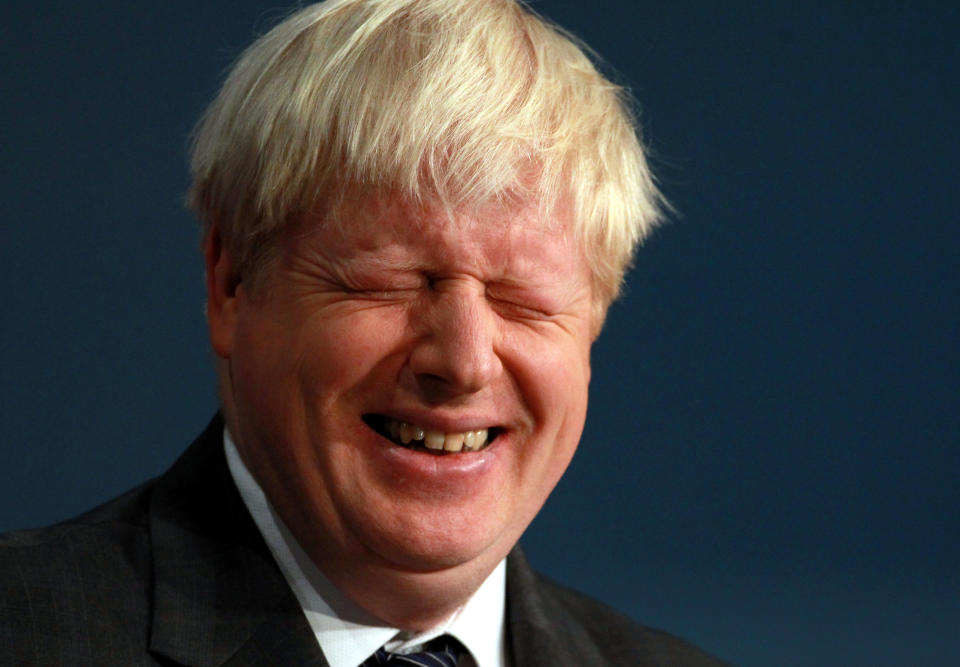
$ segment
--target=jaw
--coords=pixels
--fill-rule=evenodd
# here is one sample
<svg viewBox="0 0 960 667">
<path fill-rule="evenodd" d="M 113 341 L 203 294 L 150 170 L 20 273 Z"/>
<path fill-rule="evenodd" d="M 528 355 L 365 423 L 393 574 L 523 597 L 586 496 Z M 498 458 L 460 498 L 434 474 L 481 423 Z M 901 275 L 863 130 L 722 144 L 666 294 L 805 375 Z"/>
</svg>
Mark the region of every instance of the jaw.
<svg viewBox="0 0 960 667">
<path fill-rule="evenodd" d="M 292 440 L 300 442 L 284 455 L 259 460 L 260 466 L 285 474 L 256 475 L 273 479 L 267 492 L 285 522 L 320 570 L 361 608 L 396 627 L 425 628 L 437 624 L 464 603 L 512 547 L 540 505 L 526 495 L 515 497 L 515 490 L 526 486 L 518 476 L 530 462 L 522 459 L 538 449 L 528 428 L 489 427 L 486 443 L 480 449 L 455 452 L 428 449 L 423 440 L 404 443 L 390 437 L 390 423 L 397 415 L 355 412 L 326 422 L 334 428 L 298 429 Z M 293 486 L 281 480 L 298 480 Z"/>
</svg>

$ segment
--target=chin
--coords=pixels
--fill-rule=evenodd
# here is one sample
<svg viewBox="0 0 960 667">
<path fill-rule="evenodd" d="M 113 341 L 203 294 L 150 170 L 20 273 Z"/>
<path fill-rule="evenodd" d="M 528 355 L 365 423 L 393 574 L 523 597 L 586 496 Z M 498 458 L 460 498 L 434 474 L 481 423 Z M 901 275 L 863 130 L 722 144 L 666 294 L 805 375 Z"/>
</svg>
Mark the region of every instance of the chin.
<svg viewBox="0 0 960 667">
<path fill-rule="evenodd" d="M 512 544 L 512 541 L 506 540 L 493 529 L 485 529 L 474 522 L 457 521 L 443 530 L 438 530 L 435 525 L 413 527 L 409 526 L 399 532 L 381 533 L 373 540 L 372 549 L 392 565 L 416 573 L 436 572 L 471 564 L 492 569 L 510 550 L 501 548 L 500 544 Z"/>
</svg>

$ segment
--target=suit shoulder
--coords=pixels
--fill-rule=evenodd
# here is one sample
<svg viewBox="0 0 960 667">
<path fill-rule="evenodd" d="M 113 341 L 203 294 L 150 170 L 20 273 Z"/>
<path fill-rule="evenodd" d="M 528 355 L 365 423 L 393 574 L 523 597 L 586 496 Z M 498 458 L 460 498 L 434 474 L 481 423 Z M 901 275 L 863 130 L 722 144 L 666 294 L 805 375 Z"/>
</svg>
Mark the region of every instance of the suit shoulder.
<svg viewBox="0 0 960 667">
<path fill-rule="evenodd" d="M 659 667 L 721 667 L 727 664 L 713 657 L 687 641 L 667 632 L 642 625 L 612 607 L 584 594 L 557 583 L 545 576 L 536 573 L 543 595 L 550 598 L 565 611 L 568 622 L 573 623 L 588 634 L 597 645 L 606 647 L 612 658 L 611 664 Z"/>
<path fill-rule="evenodd" d="M 122 563 L 132 566 L 141 561 L 142 551 L 149 544 L 147 510 L 152 483 L 146 483 L 77 517 L 49 526 L 0 534 L 0 586 L 22 585 L 44 581 L 55 571 L 71 569 L 78 577 L 90 567 L 96 566 L 100 569 L 111 564 L 118 566 Z"/>
<path fill-rule="evenodd" d="M 87 647 L 99 637 L 114 635 L 123 628 L 142 634 L 146 613 L 146 593 L 151 573 L 146 507 L 149 500 L 149 485 L 144 485 L 76 518 L 48 527 L 14 532 L 0 536 L 0 646 L 5 653 L 32 655 L 84 655 Z"/>
<path fill-rule="evenodd" d="M 70 519 L 44 527 L 14 531 L 0 534 L 0 551 L 12 549 L 36 547 L 57 542 L 73 535 L 95 535 L 100 532 L 109 532 L 113 529 L 125 529 L 134 531 L 146 528 L 147 507 L 153 480 L 140 485 L 113 499 Z"/>
</svg>

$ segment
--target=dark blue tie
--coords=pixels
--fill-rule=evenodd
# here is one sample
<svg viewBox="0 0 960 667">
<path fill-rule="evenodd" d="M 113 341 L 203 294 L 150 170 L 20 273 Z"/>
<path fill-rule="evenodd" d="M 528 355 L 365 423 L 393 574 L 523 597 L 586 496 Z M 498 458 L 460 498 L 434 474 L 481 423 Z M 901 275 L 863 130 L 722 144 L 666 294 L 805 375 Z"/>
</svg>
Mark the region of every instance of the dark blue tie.
<svg viewBox="0 0 960 667">
<path fill-rule="evenodd" d="M 465 650 L 457 640 L 448 635 L 443 635 L 431 641 L 425 646 L 423 651 L 404 655 L 391 653 L 382 648 L 364 662 L 360 667 L 375 667 L 379 666 L 394 667 L 455 667 L 460 656 Z"/>
</svg>

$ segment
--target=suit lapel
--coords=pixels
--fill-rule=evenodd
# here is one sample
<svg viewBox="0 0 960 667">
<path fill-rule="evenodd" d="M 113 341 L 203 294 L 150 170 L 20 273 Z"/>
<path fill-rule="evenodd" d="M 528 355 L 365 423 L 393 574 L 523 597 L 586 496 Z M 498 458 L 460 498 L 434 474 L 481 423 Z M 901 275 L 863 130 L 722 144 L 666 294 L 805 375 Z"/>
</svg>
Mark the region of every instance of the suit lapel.
<svg viewBox="0 0 960 667">
<path fill-rule="evenodd" d="M 531 569 L 521 551 L 517 546 L 509 555 L 507 561 L 507 632 L 511 663 L 515 667 L 524 667 L 540 665 L 589 665 L 593 667 L 602 667 L 610 663 L 599 650 L 594 639 L 590 637 L 560 601 L 550 594 L 548 585 Z"/>
<path fill-rule="evenodd" d="M 289 665 L 299 667 L 328 667 L 328 663 L 322 654 L 311 628 L 295 599 L 291 596 L 292 606 L 281 605 L 265 616 L 263 620 L 240 648 L 223 663 L 223 667 L 261 667 L 265 665 Z"/>
<path fill-rule="evenodd" d="M 227 468 L 222 447 L 222 421 L 218 416 L 156 485 L 150 504 L 150 529 L 154 568 L 153 605 L 150 651 L 180 663 L 206 667 L 274 664 L 327 665 L 305 617 L 242 502 Z"/>
</svg>

